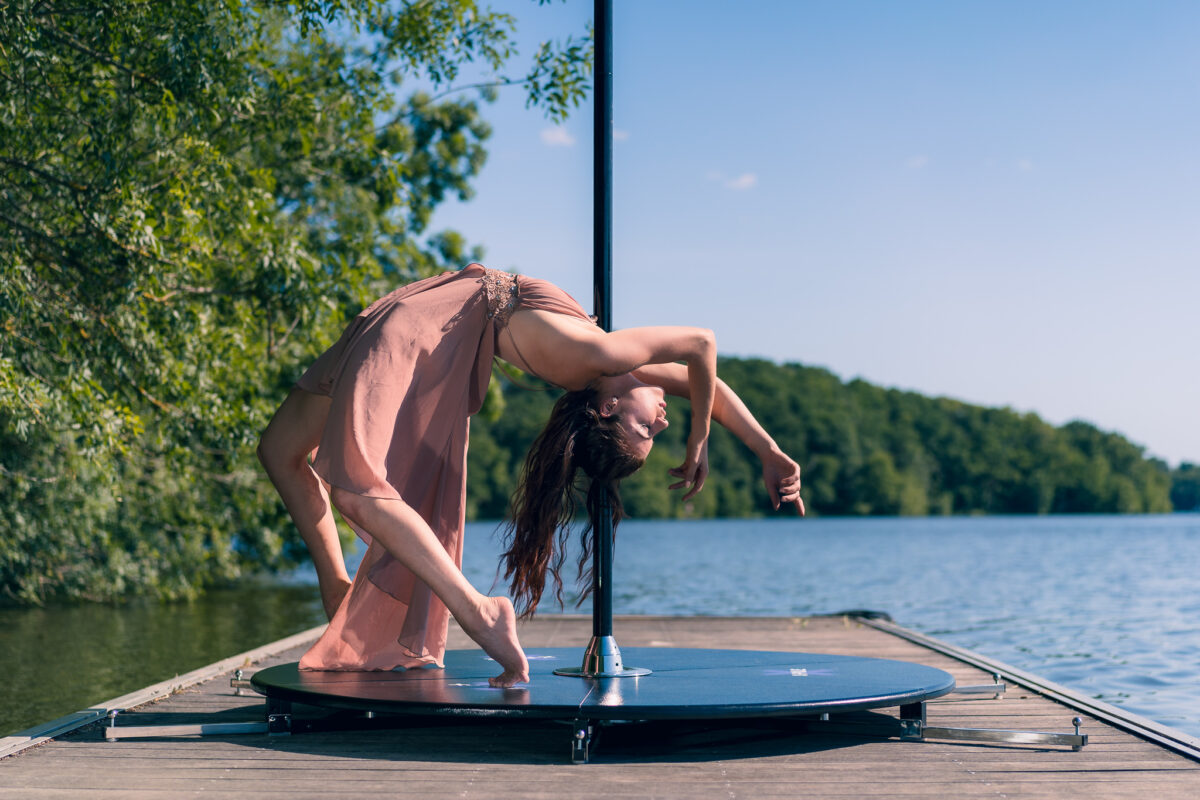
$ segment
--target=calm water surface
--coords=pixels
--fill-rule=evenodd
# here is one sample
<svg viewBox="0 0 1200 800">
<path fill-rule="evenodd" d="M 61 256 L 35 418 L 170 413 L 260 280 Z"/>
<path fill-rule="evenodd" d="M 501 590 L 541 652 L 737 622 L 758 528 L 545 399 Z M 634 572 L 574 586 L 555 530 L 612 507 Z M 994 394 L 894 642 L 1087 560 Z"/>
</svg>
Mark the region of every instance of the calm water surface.
<svg viewBox="0 0 1200 800">
<path fill-rule="evenodd" d="M 682 522 L 625 522 L 618 536 L 614 596 L 616 614 L 803 615 L 864 608 L 886 611 L 899 623 L 974 650 L 1189 733 L 1200 733 L 1200 514 L 1164 516 L 761 520 Z M 215 594 L 189 605 L 0 610 L 0 664 L 6 679 L 0 689 L 0 736 L 40 723 L 318 624 L 322 619 L 310 572 L 302 570 L 280 585 L 256 584 Z M 481 590 L 493 585 L 498 547 L 490 524 L 468 525 L 465 572 Z"/>
</svg>

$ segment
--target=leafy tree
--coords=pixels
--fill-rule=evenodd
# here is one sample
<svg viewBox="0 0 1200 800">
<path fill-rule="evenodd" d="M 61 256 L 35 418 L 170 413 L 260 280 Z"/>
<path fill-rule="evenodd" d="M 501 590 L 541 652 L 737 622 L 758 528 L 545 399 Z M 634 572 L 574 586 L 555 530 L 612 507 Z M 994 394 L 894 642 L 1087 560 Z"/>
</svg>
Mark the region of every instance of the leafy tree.
<svg viewBox="0 0 1200 800">
<path fill-rule="evenodd" d="M 1170 494 L 1171 501 L 1176 511 L 1200 511 L 1200 465 L 1184 462 L 1172 475 Z"/>
<path fill-rule="evenodd" d="M 0 597 L 35 603 L 51 596 L 106 598 L 139 591 L 177 598 L 250 569 L 290 564 L 299 545 L 254 461 L 253 441 L 300 368 L 332 341 L 350 315 L 396 284 L 480 257 L 458 233 L 427 231 L 432 212 L 446 196 L 468 197 L 490 133 L 474 93 L 452 91 L 468 64 L 489 75 L 478 85 L 485 99 L 503 84 L 522 84 L 530 103 L 559 119 L 585 95 L 591 37 L 540 47 L 525 72 L 509 78 L 502 72 L 514 57 L 514 19 L 466 0 L 390 4 L 375 0 L 109 0 L 91 3 L 14 0 L 0 3 L 0 511 L 14 523 L 0 538 Z M 435 89 L 405 93 L 404 83 L 415 77 Z"/>
</svg>

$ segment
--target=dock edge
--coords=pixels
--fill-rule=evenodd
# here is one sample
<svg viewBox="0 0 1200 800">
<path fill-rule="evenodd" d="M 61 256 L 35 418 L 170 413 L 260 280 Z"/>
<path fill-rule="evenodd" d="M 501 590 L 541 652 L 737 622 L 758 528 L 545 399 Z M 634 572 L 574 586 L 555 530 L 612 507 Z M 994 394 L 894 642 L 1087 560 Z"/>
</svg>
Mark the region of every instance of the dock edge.
<svg viewBox="0 0 1200 800">
<path fill-rule="evenodd" d="M 933 650 L 1006 679 L 1075 710 L 1088 714 L 1108 724 L 1194 760 L 1200 761 L 1200 739 L 1128 711 L 1092 698 L 1029 672 L 904 627 L 890 621 L 874 617 L 851 615 L 846 615 L 857 622 Z"/>
<path fill-rule="evenodd" d="M 0 739 L 0 759 L 20 752 L 104 718 L 110 710 L 122 711 L 157 700 L 229 671 L 266 658 L 293 647 L 315 641 L 327 626 L 323 624 L 313 628 L 233 656 L 125 695 L 101 703 Z"/>
</svg>

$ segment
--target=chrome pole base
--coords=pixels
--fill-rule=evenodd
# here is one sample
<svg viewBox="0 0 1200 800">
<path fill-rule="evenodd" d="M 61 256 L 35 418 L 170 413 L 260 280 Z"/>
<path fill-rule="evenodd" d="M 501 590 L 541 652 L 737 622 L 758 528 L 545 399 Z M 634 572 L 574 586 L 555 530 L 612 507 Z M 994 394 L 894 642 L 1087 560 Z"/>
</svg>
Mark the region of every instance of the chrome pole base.
<svg viewBox="0 0 1200 800">
<path fill-rule="evenodd" d="M 584 653 L 582 666 L 577 668 L 561 668 L 553 670 L 555 675 L 591 678 L 607 678 L 634 677 L 652 674 L 650 669 L 623 666 L 620 650 L 613 636 L 593 637 Z"/>
</svg>

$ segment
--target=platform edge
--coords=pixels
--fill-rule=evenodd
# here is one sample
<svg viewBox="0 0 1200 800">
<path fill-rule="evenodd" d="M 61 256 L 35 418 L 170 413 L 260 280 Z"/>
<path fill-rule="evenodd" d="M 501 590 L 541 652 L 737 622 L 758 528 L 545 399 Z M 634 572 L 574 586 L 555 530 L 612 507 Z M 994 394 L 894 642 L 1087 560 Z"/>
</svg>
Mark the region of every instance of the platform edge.
<svg viewBox="0 0 1200 800">
<path fill-rule="evenodd" d="M 1200 739 L 1126 710 L 1089 697 L 1032 673 L 885 620 L 851 616 L 856 622 L 909 641 L 986 671 L 999 674 L 1001 677 L 1070 708 L 1090 715 L 1108 724 L 1194 760 L 1200 761 Z"/>
<path fill-rule="evenodd" d="M 155 684 L 39 725 L 0 739 L 0 760 L 102 719 L 112 710 L 122 711 L 159 699 L 237 668 L 267 658 L 284 651 L 316 640 L 327 626 L 323 624 L 313 628 L 229 657 Z"/>
</svg>

